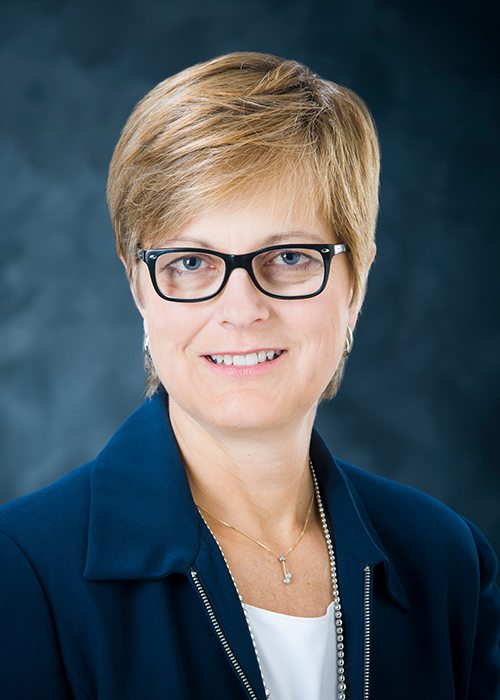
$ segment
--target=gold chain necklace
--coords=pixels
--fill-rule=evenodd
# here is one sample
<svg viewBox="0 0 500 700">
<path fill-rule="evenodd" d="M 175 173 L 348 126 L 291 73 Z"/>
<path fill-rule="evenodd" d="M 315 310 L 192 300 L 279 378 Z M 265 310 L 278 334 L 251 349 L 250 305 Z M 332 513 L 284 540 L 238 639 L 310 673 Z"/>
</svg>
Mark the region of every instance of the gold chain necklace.
<svg viewBox="0 0 500 700">
<path fill-rule="evenodd" d="M 284 584 L 290 584 L 292 575 L 288 570 L 287 565 L 286 558 L 297 545 L 300 541 L 305 533 L 311 512 L 315 494 L 313 491 L 305 523 L 299 536 L 289 549 L 282 555 L 278 554 L 265 544 L 259 541 L 252 536 L 213 515 L 210 511 L 197 504 L 198 509 L 208 514 L 217 521 L 230 529 L 235 531 L 249 539 L 275 556 L 282 565 L 284 578 L 283 581 Z"/>
</svg>

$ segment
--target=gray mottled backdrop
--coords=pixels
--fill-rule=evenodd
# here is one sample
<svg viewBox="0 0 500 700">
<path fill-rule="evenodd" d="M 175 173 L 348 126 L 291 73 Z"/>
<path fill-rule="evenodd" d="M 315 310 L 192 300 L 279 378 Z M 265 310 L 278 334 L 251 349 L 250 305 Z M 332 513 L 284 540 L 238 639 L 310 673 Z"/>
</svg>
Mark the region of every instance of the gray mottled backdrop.
<svg viewBox="0 0 500 700">
<path fill-rule="evenodd" d="M 378 253 L 345 382 L 336 401 L 321 408 L 318 424 L 336 454 L 363 467 L 431 493 L 478 524 L 500 552 L 499 386 L 498 189 L 499 140 L 495 3 L 451 3 L 426 0 L 216 0 L 159 1 L 0 0 L 0 337 L 0 500 L 5 501 L 45 485 L 95 455 L 142 399 L 141 324 L 116 255 L 104 197 L 107 166 L 121 129 L 133 105 L 158 81 L 193 63 L 233 50 L 262 50 L 303 61 L 322 76 L 353 88 L 367 100 L 379 127 L 383 157 L 381 208 L 378 231 Z"/>
</svg>

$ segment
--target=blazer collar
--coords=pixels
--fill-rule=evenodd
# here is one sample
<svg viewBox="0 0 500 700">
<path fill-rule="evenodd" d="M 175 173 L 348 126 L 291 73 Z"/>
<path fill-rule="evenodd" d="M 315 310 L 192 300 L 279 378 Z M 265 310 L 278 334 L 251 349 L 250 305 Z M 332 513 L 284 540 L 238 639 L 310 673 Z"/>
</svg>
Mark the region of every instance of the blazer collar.
<svg viewBox="0 0 500 700">
<path fill-rule="evenodd" d="M 179 450 L 170 424 L 166 393 L 160 390 L 144 403 L 124 424 L 94 461 L 91 471 L 91 494 L 87 554 L 84 578 L 88 580 L 146 579 L 163 577 L 173 572 L 188 573 L 199 553 L 201 538 L 206 531 L 193 500 Z M 342 470 L 317 432 L 313 431 L 311 452 L 324 502 L 328 507 L 337 549 L 347 550 L 361 563 L 372 566 L 383 564 L 389 594 L 403 609 L 408 607 L 407 599 L 396 572 L 382 546 L 363 506 Z"/>
<path fill-rule="evenodd" d="M 91 496 L 87 556 L 84 578 L 90 580 L 159 578 L 174 572 L 187 572 L 197 555 L 200 541 L 200 521 L 168 415 L 167 398 L 163 391 L 159 391 L 144 403 L 124 424 L 94 461 L 91 471 Z"/>
<path fill-rule="evenodd" d="M 310 453 L 312 462 L 315 467 L 322 496 L 328 507 L 341 575 L 343 568 L 341 559 L 346 560 L 347 551 L 362 565 L 374 568 L 380 565 L 384 572 L 387 589 L 393 601 L 405 610 L 409 610 L 409 603 L 399 577 L 383 546 L 371 521 L 364 505 L 338 460 L 333 457 L 320 435 L 314 430 L 312 436 Z"/>
</svg>

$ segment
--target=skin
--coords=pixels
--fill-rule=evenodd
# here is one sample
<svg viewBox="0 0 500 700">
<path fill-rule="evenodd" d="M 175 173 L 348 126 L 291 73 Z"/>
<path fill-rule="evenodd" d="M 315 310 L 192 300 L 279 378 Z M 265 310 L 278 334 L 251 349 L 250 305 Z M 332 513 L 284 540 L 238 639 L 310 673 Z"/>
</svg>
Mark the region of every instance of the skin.
<svg viewBox="0 0 500 700">
<path fill-rule="evenodd" d="M 259 293 L 244 270 L 234 270 L 223 292 L 210 301 L 185 305 L 161 299 L 153 289 L 145 263 L 139 263 L 137 305 L 141 313 L 155 367 L 168 393 L 171 421 L 180 448 L 195 501 L 221 519 L 246 532 L 279 553 L 285 553 L 303 529 L 313 490 L 308 461 L 309 440 L 319 398 L 337 368 L 343 352 L 347 324 L 354 328 L 360 307 L 352 305 L 352 279 L 347 255 L 334 256 L 328 283 L 321 295 L 308 300 L 277 300 Z M 283 586 L 281 565 L 272 554 L 204 513 L 207 521 L 222 548 L 244 602 L 278 612 L 302 616 L 322 616 L 332 599 L 328 557 L 317 509 L 314 505 L 305 535 L 287 559 L 294 583 Z M 244 253 L 278 243 L 314 243 L 337 242 L 319 216 L 301 215 L 300 196 L 272 193 L 247 201 L 243 198 L 210 211 L 164 241 L 165 247 L 186 246 L 201 247 L 234 254 Z M 243 354 L 269 349 L 283 351 L 280 357 L 271 362 L 243 368 L 214 365 L 206 356 L 218 354 Z"/>
</svg>

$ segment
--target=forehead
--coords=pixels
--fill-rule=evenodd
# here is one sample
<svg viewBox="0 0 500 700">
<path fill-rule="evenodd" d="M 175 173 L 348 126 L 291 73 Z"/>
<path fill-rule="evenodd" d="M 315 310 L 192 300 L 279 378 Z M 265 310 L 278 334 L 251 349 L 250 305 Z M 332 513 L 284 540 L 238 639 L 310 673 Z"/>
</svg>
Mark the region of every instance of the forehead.
<svg viewBox="0 0 500 700">
<path fill-rule="evenodd" d="M 309 193 L 299 189 L 293 182 L 290 187 L 271 187 L 266 190 L 262 188 L 252 194 L 240 192 L 201 211 L 188 222 L 183 225 L 159 233 L 154 247 L 187 246 L 209 248 L 223 252 L 246 252 L 270 245 L 282 243 L 329 242 L 337 238 L 319 211 L 318 207 Z"/>
</svg>

